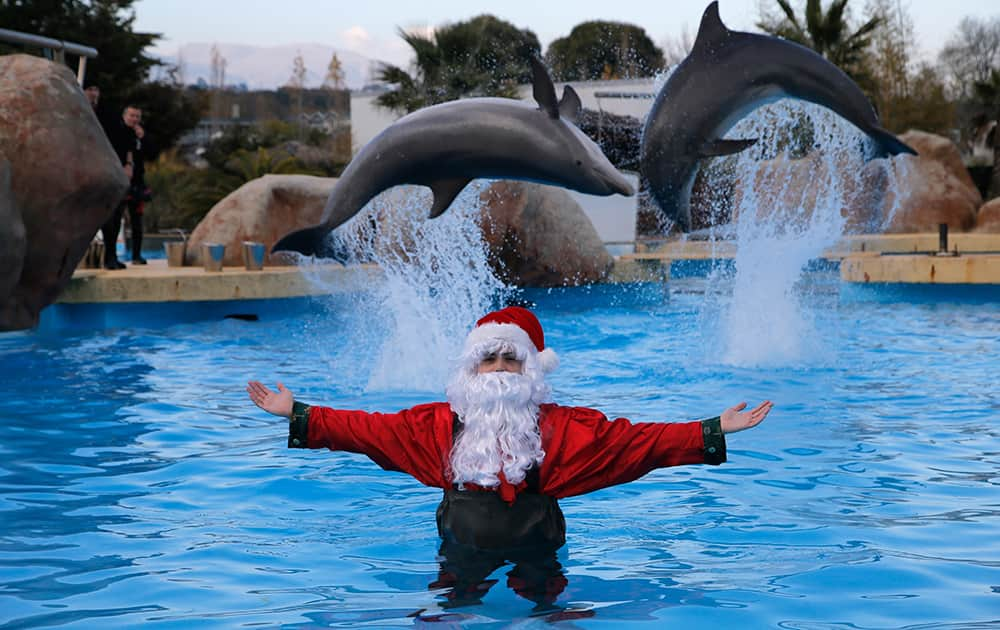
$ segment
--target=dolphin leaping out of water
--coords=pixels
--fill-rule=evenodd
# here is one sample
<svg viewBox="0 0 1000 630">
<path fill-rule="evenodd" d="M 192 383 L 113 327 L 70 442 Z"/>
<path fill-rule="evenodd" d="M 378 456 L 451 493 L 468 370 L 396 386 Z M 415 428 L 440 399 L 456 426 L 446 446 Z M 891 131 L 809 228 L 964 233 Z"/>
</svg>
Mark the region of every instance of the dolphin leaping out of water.
<svg viewBox="0 0 1000 630">
<path fill-rule="evenodd" d="M 381 191 L 402 184 L 417 184 L 431 188 L 434 198 L 430 218 L 441 215 L 471 180 L 481 178 L 525 180 L 561 186 L 592 195 L 634 194 L 631 183 L 610 163 L 599 147 L 573 124 L 582 107 L 574 89 L 566 85 L 561 100 L 557 101 L 553 82 L 539 59 L 532 57 L 533 95 L 539 106 L 508 98 L 470 98 L 423 108 L 400 119 L 366 144 L 345 170 L 330 193 L 320 225 L 293 232 L 276 243 L 271 251 L 291 250 L 308 255 L 332 254 L 325 244 L 328 233 L 350 219 Z"/>
<path fill-rule="evenodd" d="M 660 208 L 685 231 L 691 230 L 690 194 L 700 159 L 737 153 L 754 144 L 756 139 L 723 139 L 724 134 L 740 119 L 759 106 L 784 97 L 790 97 L 812 102 L 830 109 L 852 123 L 875 141 L 878 157 L 916 152 L 880 126 L 874 109 L 859 87 L 839 68 L 808 48 L 779 38 L 729 30 L 720 19 L 717 2 L 713 2 L 705 9 L 691 53 L 680 63 L 661 89 L 647 117 L 642 136 L 640 154 L 640 170 Z"/>
</svg>

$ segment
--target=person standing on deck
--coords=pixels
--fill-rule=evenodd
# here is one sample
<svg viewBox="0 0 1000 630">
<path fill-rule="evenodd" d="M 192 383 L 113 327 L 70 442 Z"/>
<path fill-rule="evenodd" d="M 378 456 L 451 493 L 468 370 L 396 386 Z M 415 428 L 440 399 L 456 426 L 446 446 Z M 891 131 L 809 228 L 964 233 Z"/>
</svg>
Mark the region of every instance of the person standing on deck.
<svg viewBox="0 0 1000 630">
<path fill-rule="evenodd" d="M 147 262 L 141 254 L 143 234 L 143 216 L 145 202 L 150 199 L 149 192 L 145 180 L 145 160 L 150 151 L 150 146 L 146 131 L 142 124 L 142 110 L 137 107 L 130 107 L 126 112 L 124 119 L 125 124 L 130 127 L 135 137 L 135 144 L 132 153 L 133 166 L 128 195 L 126 199 L 131 235 L 131 263 L 144 266 Z"/>
<path fill-rule="evenodd" d="M 710 419 L 683 423 L 633 423 L 623 418 L 611 420 L 597 410 L 553 404 L 544 376 L 559 365 L 555 353 L 545 346 L 543 330 L 534 313 L 514 305 L 485 315 L 466 338 L 459 365 L 446 389 L 448 402 L 431 403 L 392 413 L 339 410 L 297 402 L 292 392 L 279 382 L 277 392 L 254 380 L 246 386 L 250 398 L 260 409 L 289 419 L 289 448 L 323 448 L 365 454 L 386 470 L 403 471 L 428 486 L 442 488 L 445 494 L 437 510 L 437 523 L 442 542 L 442 572 L 434 586 L 452 586 L 447 596 L 454 606 L 478 602 L 488 588 L 484 581 L 492 571 L 508 561 L 516 563 L 508 581 L 519 594 L 540 604 L 550 605 L 566 583 L 554 552 L 565 543 L 565 521 L 557 500 L 632 481 L 657 468 L 687 464 L 720 464 L 726 461 L 726 435 L 759 425 L 773 406 L 768 400 L 749 410 L 743 402 Z"/>
<path fill-rule="evenodd" d="M 134 158 L 138 141 L 134 128 L 141 117 L 141 110 L 133 105 L 129 105 L 124 108 L 120 119 L 109 124 L 105 131 L 120 161 L 131 186 L 134 174 Z M 105 246 L 105 258 L 104 265 L 105 269 L 112 270 L 124 269 L 125 265 L 118 260 L 117 251 L 117 242 L 124 213 L 128 205 L 128 195 L 119 202 L 109 219 L 101 227 L 102 236 Z"/>
</svg>

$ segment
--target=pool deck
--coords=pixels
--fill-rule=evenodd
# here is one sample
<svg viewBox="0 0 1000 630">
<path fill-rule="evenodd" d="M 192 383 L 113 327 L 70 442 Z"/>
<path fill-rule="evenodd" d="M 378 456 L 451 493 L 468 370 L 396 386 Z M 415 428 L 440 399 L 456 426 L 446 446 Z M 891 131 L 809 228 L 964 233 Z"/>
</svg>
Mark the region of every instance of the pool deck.
<svg viewBox="0 0 1000 630">
<path fill-rule="evenodd" d="M 846 237 L 822 254 L 823 259 L 840 263 L 841 279 L 846 282 L 859 283 L 954 284 L 1000 284 L 1000 234 L 980 233 L 951 233 L 948 238 L 949 252 L 938 255 L 939 237 L 937 233 L 861 235 Z M 681 240 L 664 243 L 653 250 L 623 255 L 618 261 L 658 261 L 733 259 L 737 248 L 732 241 L 710 241 Z"/>
<path fill-rule="evenodd" d="M 303 266 L 281 266 L 267 267 L 259 271 L 249 271 L 242 267 L 226 267 L 220 272 L 205 271 L 202 267 L 168 267 L 165 260 L 152 260 L 145 266 L 128 265 L 126 269 L 114 271 L 99 269 L 78 269 L 56 303 L 71 304 L 96 303 L 176 302 L 243 300 L 316 296 L 356 291 L 360 290 L 381 276 L 381 270 L 375 265 L 364 265 L 345 267 L 338 264 Z"/>
<path fill-rule="evenodd" d="M 841 261 L 840 276 L 843 281 L 855 283 L 941 284 L 965 284 L 974 285 L 993 284 L 1000 285 L 1000 253 L 996 254 L 884 254 L 870 253 L 850 256 Z"/>
<path fill-rule="evenodd" d="M 78 269 L 56 303 L 67 304 L 158 303 L 268 299 L 319 296 L 360 291 L 382 277 L 377 265 L 360 265 L 347 267 L 337 264 L 322 264 L 303 266 L 269 266 L 257 271 L 250 271 L 242 267 L 225 267 L 221 272 L 209 272 L 199 266 L 169 267 L 164 259 L 153 259 L 143 266 L 128 265 L 124 270 Z M 614 283 L 633 282 L 662 282 L 669 279 L 670 261 L 638 260 L 615 264 L 610 281 Z"/>
<path fill-rule="evenodd" d="M 939 249 L 938 233 L 916 233 L 912 234 L 875 234 L 847 236 L 821 254 L 822 258 L 833 261 L 838 261 L 850 256 L 862 253 L 906 254 L 933 253 Z M 623 255 L 621 259 L 655 259 L 688 260 L 729 259 L 735 258 L 736 248 L 734 241 L 672 240 L 646 251 Z M 952 233 L 948 238 L 949 250 L 965 253 L 1000 253 L 1000 234 L 982 233 Z"/>
<path fill-rule="evenodd" d="M 270 266 L 258 271 L 249 271 L 242 267 L 227 267 L 218 272 L 205 271 L 202 267 L 170 267 L 161 258 L 143 266 L 128 266 L 125 270 L 78 269 L 57 302 L 62 304 L 178 302 L 245 300 L 317 296 L 360 291 L 381 277 L 381 270 L 375 265 L 344 267 L 338 264 L 299 266 Z M 857 283 L 984 284 L 1000 284 L 1000 234 L 963 233 L 950 235 L 950 254 L 937 254 L 938 234 L 929 234 L 847 236 L 822 255 L 825 259 L 839 262 L 842 281 Z M 727 259 L 735 257 L 735 244 L 728 241 L 712 242 L 688 240 L 667 242 L 656 249 L 616 257 L 609 283 L 669 281 L 673 261 Z"/>
</svg>

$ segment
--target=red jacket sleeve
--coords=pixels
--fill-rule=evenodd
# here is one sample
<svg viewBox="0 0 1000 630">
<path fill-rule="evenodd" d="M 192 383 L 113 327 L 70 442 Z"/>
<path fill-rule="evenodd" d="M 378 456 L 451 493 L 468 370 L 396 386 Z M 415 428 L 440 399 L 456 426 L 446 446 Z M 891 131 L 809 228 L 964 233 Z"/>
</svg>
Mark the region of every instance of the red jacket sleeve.
<svg viewBox="0 0 1000 630">
<path fill-rule="evenodd" d="M 632 481 L 657 468 L 686 464 L 705 463 L 706 456 L 702 422 L 672 423 L 632 423 L 623 417 L 610 422 L 602 413 L 591 409 L 544 405 L 541 428 L 545 457 L 540 472 L 541 493 L 558 498 L 572 496 Z"/>
<path fill-rule="evenodd" d="M 384 469 L 408 473 L 425 485 L 443 488 L 449 486 L 445 476 L 452 436 L 452 418 L 450 408 L 445 404 L 435 403 L 416 407 L 395 413 L 369 413 L 362 411 L 337 410 L 325 407 L 314 406 L 309 409 L 306 448 L 321 448 L 365 454 Z"/>
</svg>

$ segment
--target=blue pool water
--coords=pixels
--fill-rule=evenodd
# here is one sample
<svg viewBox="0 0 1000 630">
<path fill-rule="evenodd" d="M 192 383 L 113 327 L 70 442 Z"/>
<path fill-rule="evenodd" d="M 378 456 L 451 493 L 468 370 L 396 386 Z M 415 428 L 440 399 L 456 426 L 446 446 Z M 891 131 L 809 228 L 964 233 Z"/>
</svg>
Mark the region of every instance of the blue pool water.
<svg viewBox="0 0 1000 630">
<path fill-rule="evenodd" d="M 404 384 L 370 385 L 383 334 L 358 322 L 358 303 L 348 299 L 259 312 L 260 320 L 216 319 L 170 324 L 149 311 L 101 329 L 51 327 L 29 333 L 0 335 L 0 398 L 5 402 L 0 436 L 0 628 L 191 627 L 543 627 L 551 624 L 599 628 L 976 628 L 1000 623 L 1000 334 L 1000 302 L 909 295 L 905 300 L 847 297 L 832 272 L 816 271 L 809 315 L 819 339 L 800 339 L 800 358 L 738 365 L 725 361 L 706 277 L 678 278 L 665 285 L 529 293 L 563 366 L 551 376 L 557 401 L 590 406 L 638 421 L 687 420 L 716 414 L 734 402 L 773 399 L 777 408 L 760 428 L 729 436 L 730 462 L 719 467 L 693 466 L 659 470 L 634 483 L 563 501 L 569 541 L 559 555 L 568 583 L 556 604 L 594 614 L 570 621 L 531 615 L 533 605 L 507 588 L 505 568 L 480 606 L 442 610 L 439 590 L 428 588 L 437 576 L 434 512 L 440 493 L 352 454 L 287 450 L 284 423 L 253 408 L 242 391 L 247 378 L 284 382 L 304 401 L 389 411 L 440 397 Z M 419 358 L 401 346 L 396 351 L 400 374 Z"/>
</svg>

